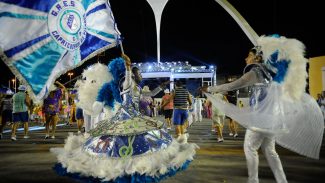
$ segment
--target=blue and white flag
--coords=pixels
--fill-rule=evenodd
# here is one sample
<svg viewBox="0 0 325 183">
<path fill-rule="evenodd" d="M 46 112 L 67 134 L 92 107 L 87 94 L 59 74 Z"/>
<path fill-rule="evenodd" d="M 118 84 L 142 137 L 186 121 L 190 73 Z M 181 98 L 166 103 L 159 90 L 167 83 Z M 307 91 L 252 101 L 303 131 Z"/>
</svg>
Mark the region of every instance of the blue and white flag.
<svg viewBox="0 0 325 183">
<path fill-rule="evenodd" d="M 27 85 L 31 96 L 38 101 L 42 100 L 47 94 L 51 84 L 62 74 L 80 65 L 88 59 L 107 49 L 114 47 L 119 43 L 120 33 L 117 28 L 111 9 L 109 2 L 106 0 L 0 0 L 0 53 L 4 61 L 21 82 Z"/>
</svg>

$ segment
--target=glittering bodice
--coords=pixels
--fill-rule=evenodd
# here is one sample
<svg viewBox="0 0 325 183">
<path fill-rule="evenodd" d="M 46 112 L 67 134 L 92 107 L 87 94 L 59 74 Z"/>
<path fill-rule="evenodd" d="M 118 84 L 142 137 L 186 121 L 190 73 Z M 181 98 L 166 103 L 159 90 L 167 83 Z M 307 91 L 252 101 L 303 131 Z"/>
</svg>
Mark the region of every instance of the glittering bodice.
<svg viewBox="0 0 325 183">
<path fill-rule="evenodd" d="M 133 92 L 129 92 L 125 94 L 123 103 L 117 111 L 115 115 L 111 119 L 107 119 L 99 122 L 96 128 L 92 129 L 89 133 L 93 136 L 108 135 L 122 135 L 140 134 L 144 133 L 148 131 L 155 130 L 163 128 L 164 123 L 151 117 L 145 116 L 140 113 L 138 109 L 139 103 L 134 101 L 134 97 L 132 97 Z"/>
</svg>

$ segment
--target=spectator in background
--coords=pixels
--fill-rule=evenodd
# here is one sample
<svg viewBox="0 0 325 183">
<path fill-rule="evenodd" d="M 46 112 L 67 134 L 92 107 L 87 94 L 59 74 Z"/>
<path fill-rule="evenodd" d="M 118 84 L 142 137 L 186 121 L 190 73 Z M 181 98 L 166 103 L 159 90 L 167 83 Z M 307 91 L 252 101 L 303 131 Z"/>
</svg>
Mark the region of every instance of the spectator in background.
<svg viewBox="0 0 325 183">
<path fill-rule="evenodd" d="M 173 122 L 175 126 L 176 130 L 177 140 L 182 143 L 186 143 L 187 141 L 187 137 L 185 133 L 185 129 L 184 124 L 188 117 L 188 112 L 189 106 L 193 105 L 192 104 L 192 101 L 190 95 L 190 94 L 186 88 L 185 88 L 181 82 L 182 81 L 177 81 L 175 85 L 175 88 L 172 94 L 172 97 L 168 100 L 173 100 L 174 106 Z M 165 106 L 160 106 L 163 107 Z"/>
<path fill-rule="evenodd" d="M 20 122 L 24 123 L 24 139 L 29 138 L 28 133 L 28 122 L 29 120 L 28 107 L 30 104 L 30 99 L 27 93 L 26 92 L 26 86 L 22 85 L 21 84 L 18 88 L 18 92 L 17 93 L 13 95 L 13 122 L 12 129 L 11 140 L 16 141 L 16 131 L 19 125 L 19 121 Z"/>
<path fill-rule="evenodd" d="M 325 91 L 323 91 L 321 96 L 320 103 L 320 107 L 322 111 L 324 117 L 325 115 Z"/>
<path fill-rule="evenodd" d="M 71 126 L 77 121 L 76 116 L 76 105 L 74 100 L 75 96 L 75 94 L 71 94 L 68 100 L 69 106 L 70 106 L 69 117 L 69 125 Z"/>
<path fill-rule="evenodd" d="M 227 117 L 229 120 L 229 136 L 233 136 L 234 138 L 238 137 L 238 124 L 231 118 L 227 116 Z M 236 91 L 228 91 L 228 94 L 227 92 L 226 97 L 229 103 L 231 103 L 235 105 L 237 105 L 237 98 Z"/>
<path fill-rule="evenodd" d="M 157 107 L 158 116 L 160 116 L 162 112 L 162 107 L 160 102 L 158 100 Z"/>
<path fill-rule="evenodd" d="M 207 118 L 210 119 L 212 118 L 212 103 L 208 100 L 207 99 L 205 105 L 207 116 Z"/>
<path fill-rule="evenodd" d="M 80 107 L 77 107 L 76 112 L 76 117 L 78 130 L 78 134 L 81 134 L 84 122 L 83 111 Z"/>
<path fill-rule="evenodd" d="M 217 142 L 222 142 L 224 141 L 223 136 L 223 131 L 225 116 L 224 112 L 220 111 L 219 109 L 214 106 L 213 107 L 213 114 L 212 116 L 213 126 L 216 130 L 217 134 Z M 213 95 L 215 95 L 219 98 L 225 101 L 226 102 L 228 102 L 226 97 L 220 93 L 216 93 Z"/>
<path fill-rule="evenodd" d="M 46 128 L 46 132 L 45 139 L 49 139 L 50 137 L 50 125 L 52 128 L 52 134 L 51 138 L 54 139 L 55 137 L 55 135 L 56 125 L 59 119 L 58 115 L 60 111 L 60 105 L 62 98 L 62 94 L 63 94 L 62 90 L 65 90 L 66 93 L 66 88 L 60 82 L 56 81 L 55 84 L 56 84 L 61 88 L 56 88 L 53 84 L 52 87 L 50 89 L 50 93 L 46 99 L 44 99 L 43 110 L 45 114 Z"/>
<path fill-rule="evenodd" d="M 202 113 L 203 118 L 207 118 L 207 114 L 206 105 L 207 100 L 205 100 L 207 99 L 203 100 L 202 105 L 202 110 L 203 108 Z"/>
<path fill-rule="evenodd" d="M 316 100 L 319 106 L 321 107 L 321 102 L 323 98 L 321 94 L 319 94 L 321 93 L 317 94 L 317 100 Z"/>
<path fill-rule="evenodd" d="M 194 121 L 197 122 L 201 122 L 202 120 L 202 111 L 203 109 L 202 104 L 203 106 L 202 101 L 199 97 L 200 97 L 199 95 L 195 98 L 194 107 L 194 117 L 195 117 Z"/>
<path fill-rule="evenodd" d="M 4 128 L 7 123 L 8 122 L 12 122 L 12 111 L 13 107 L 12 100 L 12 94 L 11 92 L 7 92 L 4 97 L 0 104 L 1 117 L 0 134 L 0 139 L 2 139 L 2 135 L 3 131 Z"/>
<path fill-rule="evenodd" d="M 188 114 L 188 118 L 186 122 L 185 123 L 185 133 L 187 132 L 187 128 L 192 125 L 192 124 L 195 120 L 195 110 L 194 112 L 195 106 L 194 107 L 195 103 L 194 104 L 195 99 L 194 96 L 190 94 L 190 97 L 192 101 L 192 105 L 190 106 L 189 107 Z"/>
<path fill-rule="evenodd" d="M 173 112 L 173 106 L 174 108 L 173 100 L 170 100 L 171 96 L 172 97 L 170 93 L 169 89 L 165 89 L 164 91 L 165 95 L 162 98 L 162 102 L 161 106 L 165 106 L 163 107 L 162 107 L 166 122 L 167 126 L 167 129 L 170 130 L 171 130 L 171 120 Z"/>
<path fill-rule="evenodd" d="M 142 115 L 151 116 L 152 116 L 152 110 L 153 100 L 151 96 L 149 95 L 145 95 L 146 93 L 150 93 L 151 92 L 148 86 L 144 86 L 142 90 L 142 93 L 143 95 L 140 96 L 140 100 L 139 105 L 140 111 Z"/>
<path fill-rule="evenodd" d="M 241 108 L 245 107 L 244 106 L 243 102 L 240 100 L 239 101 L 238 106 Z"/>
</svg>

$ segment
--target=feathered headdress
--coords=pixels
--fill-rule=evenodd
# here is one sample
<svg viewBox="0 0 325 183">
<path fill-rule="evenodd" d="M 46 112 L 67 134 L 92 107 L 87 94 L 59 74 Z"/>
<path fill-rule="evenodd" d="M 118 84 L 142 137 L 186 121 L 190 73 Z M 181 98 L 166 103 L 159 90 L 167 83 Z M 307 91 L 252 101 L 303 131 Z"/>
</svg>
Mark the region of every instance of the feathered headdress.
<svg viewBox="0 0 325 183">
<path fill-rule="evenodd" d="M 79 100 L 78 105 L 80 107 L 89 113 L 93 113 L 92 105 L 96 100 L 99 91 L 104 83 L 110 82 L 113 78 L 106 65 L 98 63 L 92 65 L 85 70 L 83 71 L 82 76 L 83 79 L 77 81 L 76 85 L 78 89 L 78 96 Z"/>
<path fill-rule="evenodd" d="M 109 63 L 108 68 L 109 72 L 113 75 L 113 80 L 103 85 L 98 94 L 97 99 L 98 102 L 103 102 L 104 106 L 108 106 L 109 107 L 114 108 L 114 102 L 116 101 L 122 104 L 122 100 L 119 89 L 119 82 L 123 77 L 125 73 L 126 68 L 125 70 L 124 60 L 120 57 L 115 59 L 114 59 Z"/>
<path fill-rule="evenodd" d="M 273 81 L 283 84 L 283 90 L 286 95 L 295 100 L 300 98 L 305 91 L 306 81 L 307 76 L 306 67 L 307 60 L 304 56 L 305 45 L 299 41 L 295 39 L 290 39 L 282 36 L 274 35 L 270 37 L 265 36 L 261 36 L 257 41 L 258 45 L 263 53 L 263 59 L 265 63 L 270 70 L 274 72 Z"/>
</svg>

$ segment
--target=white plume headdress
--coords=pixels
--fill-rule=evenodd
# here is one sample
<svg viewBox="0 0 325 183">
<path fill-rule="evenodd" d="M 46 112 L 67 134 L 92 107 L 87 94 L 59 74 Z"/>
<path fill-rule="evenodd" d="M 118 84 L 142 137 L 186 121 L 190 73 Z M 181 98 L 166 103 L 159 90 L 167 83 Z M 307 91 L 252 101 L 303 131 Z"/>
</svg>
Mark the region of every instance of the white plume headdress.
<svg viewBox="0 0 325 183">
<path fill-rule="evenodd" d="M 307 74 L 306 70 L 306 66 L 307 60 L 304 56 L 305 51 L 305 47 L 303 43 L 295 39 L 291 39 L 281 36 L 274 36 L 270 37 L 262 36 L 256 41 L 260 47 L 263 54 L 263 59 L 265 63 L 269 66 L 273 67 L 276 71 L 275 75 L 283 75 L 280 79 L 282 84 L 285 95 L 289 97 L 294 100 L 300 99 L 302 95 L 305 91 Z M 280 67 L 287 64 L 287 68 Z"/>
</svg>

